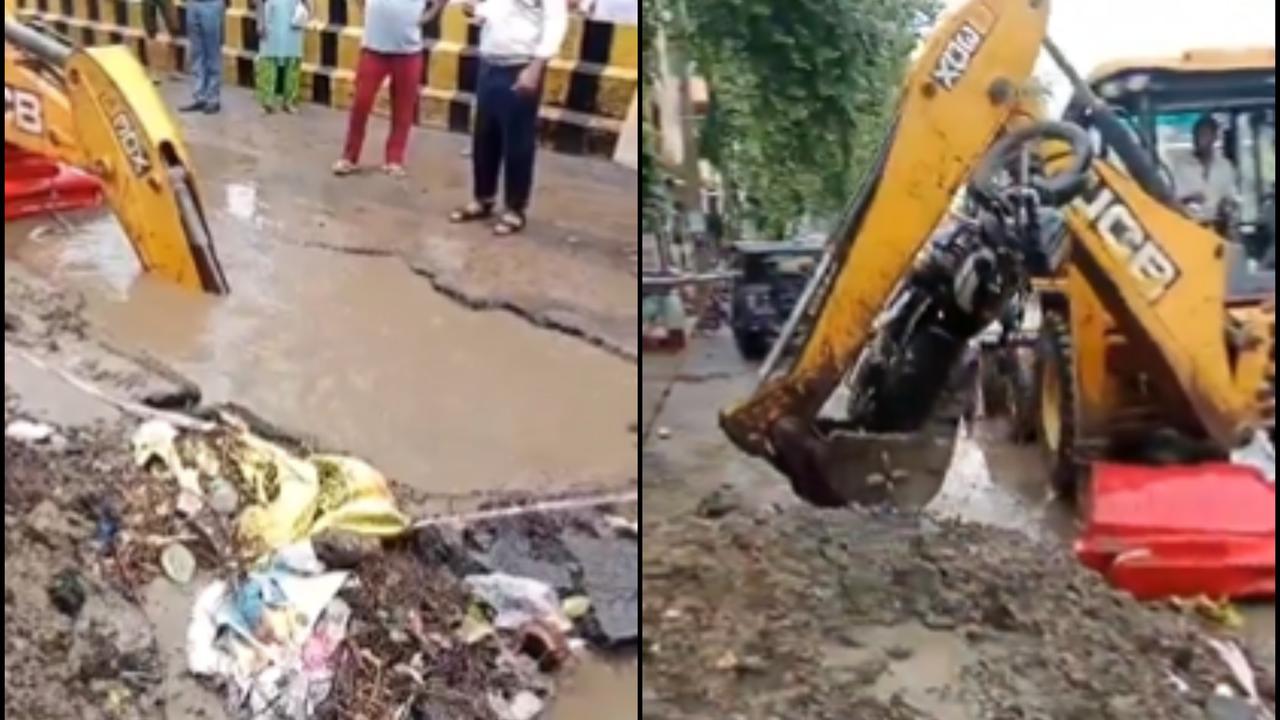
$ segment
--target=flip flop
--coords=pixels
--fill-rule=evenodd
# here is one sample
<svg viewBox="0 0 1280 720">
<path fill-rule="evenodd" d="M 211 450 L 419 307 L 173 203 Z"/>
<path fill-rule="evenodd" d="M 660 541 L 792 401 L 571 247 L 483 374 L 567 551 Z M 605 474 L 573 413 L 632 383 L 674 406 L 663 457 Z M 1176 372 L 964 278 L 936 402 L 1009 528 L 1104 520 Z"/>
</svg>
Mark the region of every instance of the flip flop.
<svg viewBox="0 0 1280 720">
<path fill-rule="evenodd" d="M 477 201 L 473 201 L 462 207 L 455 209 L 450 213 L 449 218 L 450 222 L 455 224 L 464 223 L 485 219 L 491 216 L 493 207 L 492 203 L 484 203 Z"/>
<path fill-rule="evenodd" d="M 520 232 L 526 227 L 526 219 L 523 214 L 512 210 L 506 210 L 492 228 L 494 233 L 499 236 L 509 236 Z"/>
</svg>

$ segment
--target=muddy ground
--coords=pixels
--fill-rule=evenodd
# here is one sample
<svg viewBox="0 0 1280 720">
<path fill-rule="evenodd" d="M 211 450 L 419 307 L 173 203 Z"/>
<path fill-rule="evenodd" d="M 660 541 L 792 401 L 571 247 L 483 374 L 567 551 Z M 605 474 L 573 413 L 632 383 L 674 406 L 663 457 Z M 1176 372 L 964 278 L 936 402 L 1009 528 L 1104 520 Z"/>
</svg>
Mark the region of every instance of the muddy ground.
<svg viewBox="0 0 1280 720">
<path fill-rule="evenodd" d="M 1234 708 L 1219 700 L 1206 712 L 1212 688 L 1230 677 L 1205 640 L 1223 630 L 1163 608 L 1143 606 L 1112 591 L 1077 565 L 1064 548 L 1072 526 L 1069 510 L 1046 502 L 1036 466 L 1022 449 L 1000 444 L 997 433 L 978 432 L 965 443 L 962 462 L 927 518 L 820 511 L 800 505 L 768 467 L 738 453 L 718 434 L 715 411 L 750 392 L 755 369 L 739 359 L 727 334 L 697 338 L 682 355 L 644 358 L 644 717 L 659 720 L 711 717 L 913 720 L 1232 718 Z M 1274 608 L 1247 608 L 1246 644 L 1266 694 L 1274 701 Z"/>
</svg>

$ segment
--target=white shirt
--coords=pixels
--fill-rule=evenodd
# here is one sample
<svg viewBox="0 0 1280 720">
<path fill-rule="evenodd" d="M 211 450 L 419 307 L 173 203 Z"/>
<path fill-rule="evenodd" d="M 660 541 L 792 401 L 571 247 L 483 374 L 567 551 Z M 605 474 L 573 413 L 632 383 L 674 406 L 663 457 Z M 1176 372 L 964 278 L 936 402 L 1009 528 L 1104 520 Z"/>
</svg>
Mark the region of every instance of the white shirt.
<svg viewBox="0 0 1280 720">
<path fill-rule="evenodd" d="M 1174 176 L 1176 195 L 1179 200 L 1198 194 L 1203 196 L 1203 205 L 1196 207 L 1201 221 L 1210 221 L 1216 218 L 1223 200 L 1229 198 L 1236 198 L 1237 188 L 1235 169 L 1227 159 L 1215 150 L 1207 167 L 1193 154 L 1181 156 L 1171 169 Z"/>
<path fill-rule="evenodd" d="M 567 0 L 481 0 L 475 12 L 476 18 L 482 22 L 480 42 L 481 57 L 516 59 L 521 58 L 551 59 L 558 54 L 568 29 Z"/>
<path fill-rule="evenodd" d="M 587 16 L 595 20 L 619 24 L 639 25 L 639 0 L 583 0 L 579 4 L 579 10 Z"/>
</svg>

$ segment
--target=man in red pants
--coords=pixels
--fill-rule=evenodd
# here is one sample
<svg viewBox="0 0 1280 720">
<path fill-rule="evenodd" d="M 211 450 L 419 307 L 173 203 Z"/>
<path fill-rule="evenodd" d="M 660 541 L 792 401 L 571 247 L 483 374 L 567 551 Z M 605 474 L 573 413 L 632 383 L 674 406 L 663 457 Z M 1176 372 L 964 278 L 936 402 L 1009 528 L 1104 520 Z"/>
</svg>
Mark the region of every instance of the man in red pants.
<svg viewBox="0 0 1280 720">
<path fill-rule="evenodd" d="M 368 118 L 383 82 L 390 76 L 391 106 L 391 128 L 387 139 L 383 169 L 389 175 L 403 178 L 408 137 L 417 111 L 423 62 L 423 26 L 432 20 L 444 6 L 444 0 L 365 0 L 365 21 L 361 53 L 356 71 L 355 92 L 343 154 L 333 167 L 333 172 L 340 176 L 349 175 L 357 169 L 366 132 Z"/>
</svg>

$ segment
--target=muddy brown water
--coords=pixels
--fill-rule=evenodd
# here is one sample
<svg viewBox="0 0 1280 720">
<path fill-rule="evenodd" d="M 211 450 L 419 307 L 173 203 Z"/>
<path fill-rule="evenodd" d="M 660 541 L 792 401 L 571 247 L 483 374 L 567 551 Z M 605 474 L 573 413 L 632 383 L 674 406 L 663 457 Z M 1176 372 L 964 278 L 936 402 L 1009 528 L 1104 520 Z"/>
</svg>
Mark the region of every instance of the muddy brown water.
<svg viewBox="0 0 1280 720">
<path fill-rule="evenodd" d="M 542 330 L 504 312 L 473 312 L 441 294 L 397 258 L 367 257 L 251 239 L 253 217 L 244 210 L 246 186 L 228 186 L 217 238 L 234 293 L 224 300 L 188 294 L 154 278 L 139 276 L 137 264 L 114 219 L 94 214 L 73 216 L 63 223 L 24 223 L 6 227 L 6 255 L 45 276 L 85 290 L 90 319 L 116 342 L 154 354 L 200 384 L 209 401 L 238 401 L 285 427 L 315 435 L 327 444 L 366 457 L 392 476 L 428 492 L 448 494 L 505 489 L 558 489 L 591 484 L 615 484 L 635 475 L 635 450 L 628 426 L 635 416 L 636 367 L 577 340 Z"/>
</svg>

